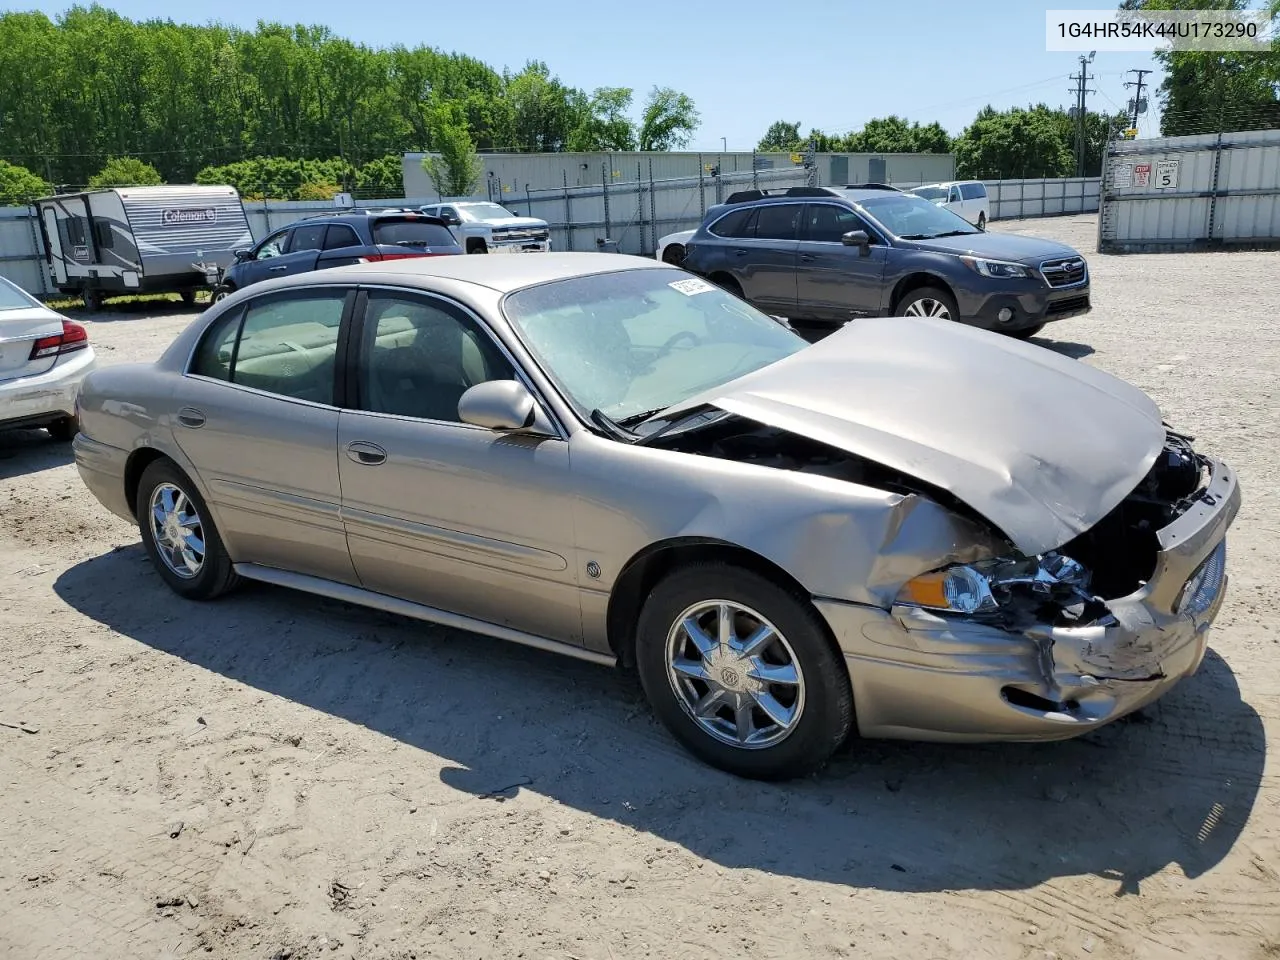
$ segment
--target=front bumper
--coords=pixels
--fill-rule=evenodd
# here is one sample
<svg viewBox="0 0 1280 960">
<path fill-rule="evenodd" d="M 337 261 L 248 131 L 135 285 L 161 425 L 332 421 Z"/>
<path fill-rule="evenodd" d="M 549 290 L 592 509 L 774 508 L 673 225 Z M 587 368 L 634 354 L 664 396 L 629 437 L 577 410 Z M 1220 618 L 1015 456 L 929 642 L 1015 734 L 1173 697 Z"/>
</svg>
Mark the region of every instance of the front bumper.
<svg viewBox="0 0 1280 960">
<path fill-rule="evenodd" d="M 50 370 L 43 374 L 0 381 L 0 427 L 41 426 L 75 414 L 75 400 L 84 379 L 96 366 L 96 357 L 91 346 L 63 358 Z"/>
<path fill-rule="evenodd" d="M 1212 460 L 1208 485 L 1194 506 L 1158 534 L 1162 548 L 1152 580 L 1130 596 L 1106 602 L 1111 616 L 1089 626 L 1063 627 L 1042 624 L 1018 634 L 988 624 L 901 606 L 886 610 L 828 600 L 816 601 L 842 648 L 850 674 L 859 729 L 865 737 L 968 741 L 1066 739 L 1102 726 L 1155 701 L 1199 667 L 1206 651 L 1207 633 L 1223 602 L 1227 581 L 1225 574 L 1208 584 L 1198 614 L 1176 613 L 1184 586 L 1206 561 L 1224 560 L 1226 532 L 1239 509 L 1241 495 L 1232 470 Z"/>
<path fill-rule="evenodd" d="M 960 298 L 958 305 L 964 322 L 985 329 L 1001 332 L 1011 332 L 1089 313 L 1092 308 L 1089 282 L 1074 287 L 1050 288 L 1036 281 L 1028 281 L 1029 289 L 970 295 Z M 1008 319 L 1001 320 L 1001 311 L 1008 309 Z"/>
<path fill-rule="evenodd" d="M 551 252 L 551 239 L 542 240 L 524 239 L 507 239 L 495 238 L 487 241 L 486 245 L 491 254 L 502 254 Z"/>
</svg>

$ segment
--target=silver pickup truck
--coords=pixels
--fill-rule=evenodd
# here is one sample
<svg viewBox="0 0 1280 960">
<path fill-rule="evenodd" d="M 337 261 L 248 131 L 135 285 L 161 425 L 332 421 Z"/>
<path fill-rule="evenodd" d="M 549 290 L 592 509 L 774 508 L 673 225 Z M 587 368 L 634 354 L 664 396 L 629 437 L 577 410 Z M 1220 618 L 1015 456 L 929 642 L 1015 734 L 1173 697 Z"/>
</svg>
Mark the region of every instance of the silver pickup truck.
<svg viewBox="0 0 1280 960">
<path fill-rule="evenodd" d="M 551 251 L 551 242 L 548 222 L 537 218 L 518 216 L 497 203 L 485 201 L 459 201 L 420 207 L 424 214 L 439 217 L 451 227 L 467 254 L 539 252 Z"/>
</svg>

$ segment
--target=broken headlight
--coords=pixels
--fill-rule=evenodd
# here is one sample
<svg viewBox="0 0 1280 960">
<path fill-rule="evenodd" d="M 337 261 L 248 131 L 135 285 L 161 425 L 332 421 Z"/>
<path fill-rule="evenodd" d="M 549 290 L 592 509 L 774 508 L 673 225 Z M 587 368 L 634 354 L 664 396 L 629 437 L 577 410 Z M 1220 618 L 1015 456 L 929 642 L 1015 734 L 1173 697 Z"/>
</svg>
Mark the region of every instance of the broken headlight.
<svg viewBox="0 0 1280 960">
<path fill-rule="evenodd" d="M 1023 592 L 1049 599 L 1054 598 L 1088 600 L 1089 573 L 1081 564 L 1061 554 L 1051 553 L 1036 557 L 991 560 L 973 564 L 958 564 L 912 578 L 901 589 L 894 603 L 965 615 L 973 615 L 995 612 L 1015 592 Z"/>
</svg>

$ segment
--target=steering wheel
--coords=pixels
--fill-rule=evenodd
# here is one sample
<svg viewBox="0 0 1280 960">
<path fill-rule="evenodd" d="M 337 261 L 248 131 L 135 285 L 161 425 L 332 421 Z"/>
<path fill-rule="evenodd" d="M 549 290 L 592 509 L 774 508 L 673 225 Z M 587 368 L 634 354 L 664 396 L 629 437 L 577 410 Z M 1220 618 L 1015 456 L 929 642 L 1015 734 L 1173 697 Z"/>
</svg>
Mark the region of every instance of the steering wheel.
<svg viewBox="0 0 1280 960">
<path fill-rule="evenodd" d="M 693 341 L 691 345 L 695 346 L 702 343 L 702 339 L 692 332 L 687 331 L 681 331 L 671 336 L 659 349 L 655 356 L 655 360 L 663 357 L 670 353 L 675 345 L 686 339 Z"/>
</svg>

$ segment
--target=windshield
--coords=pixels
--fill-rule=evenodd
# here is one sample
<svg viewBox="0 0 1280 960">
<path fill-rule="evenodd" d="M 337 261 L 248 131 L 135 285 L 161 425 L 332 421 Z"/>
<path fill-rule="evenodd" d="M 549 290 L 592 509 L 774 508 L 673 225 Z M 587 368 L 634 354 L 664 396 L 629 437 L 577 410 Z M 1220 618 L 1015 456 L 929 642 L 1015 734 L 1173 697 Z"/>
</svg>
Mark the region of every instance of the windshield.
<svg viewBox="0 0 1280 960">
<path fill-rule="evenodd" d="M 908 191 L 912 194 L 931 201 L 939 199 L 945 199 L 948 195 L 948 190 L 940 187 L 918 187 Z"/>
<path fill-rule="evenodd" d="M 929 239 L 938 237 L 965 234 L 975 234 L 980 232 L 961 217 L 948 210 L 920 197 L 908 194 L 897 194 L 863 200 L 861 206 L 891 234 L 901 239 Z"/>
<path fill-rule="evenodd" d="M 631 269 L 552 282 L 511 293 L 502 304 L 505 315 L 546 372 L 584 417 L 597 409 L 619 423 L 663 409 L 777 361 L 806 347 L 808 342 L 778 322 L 709 283 L 676 269 Z"/>
<path fill-rule="evenodd" d="M 0 310 L 30 309 L 42 305 L 18 287 L 4 278 L 0 278 Z"/>
<path fill-rule="evenodd" d="M 463 218 L 475 221 L 515 217 L 516 215 L 499 204 L 487 202 L 471 203 L 458 206 L 458 211 Z"/>
</svg>

